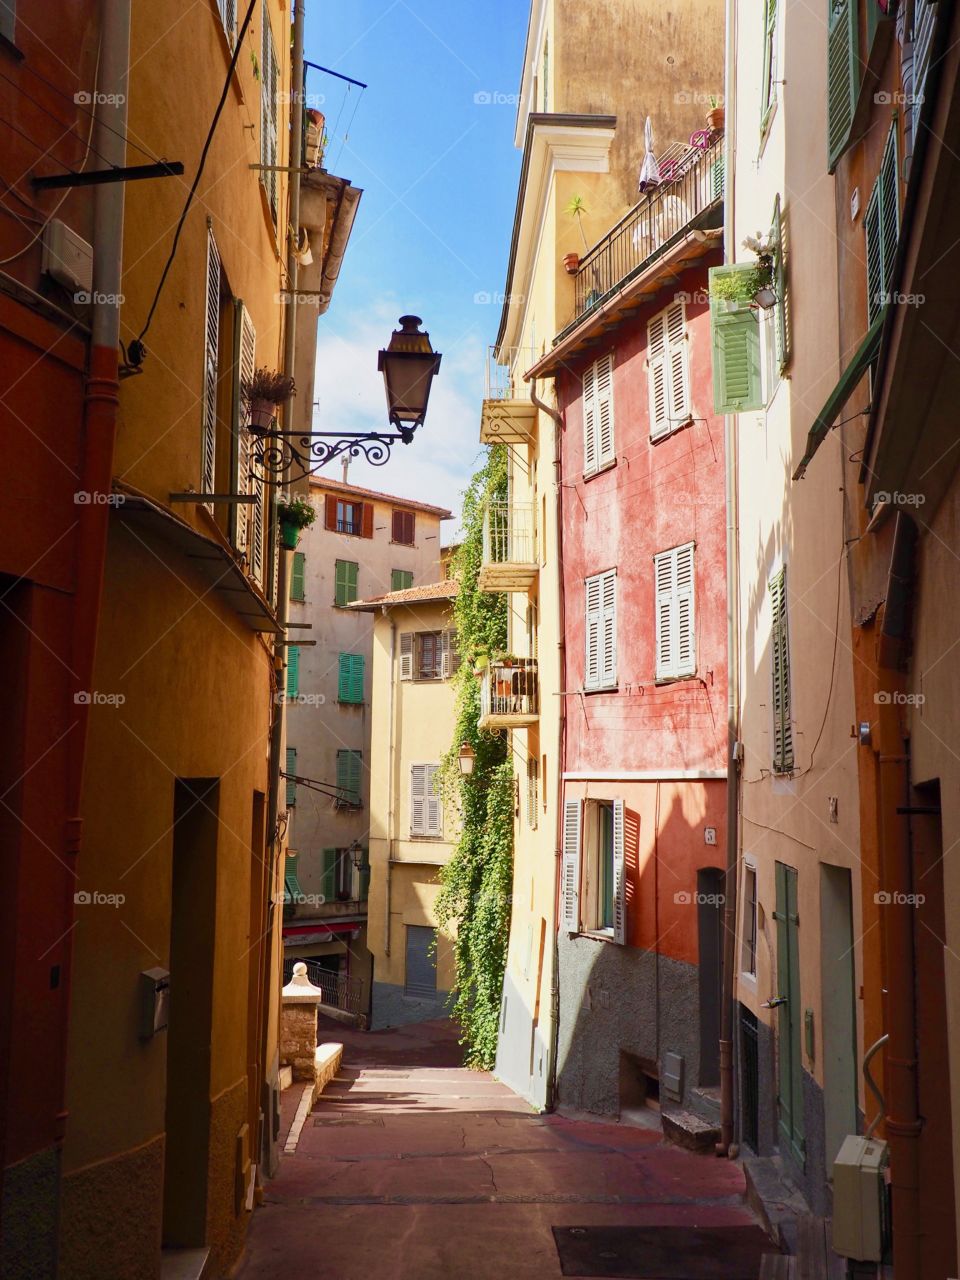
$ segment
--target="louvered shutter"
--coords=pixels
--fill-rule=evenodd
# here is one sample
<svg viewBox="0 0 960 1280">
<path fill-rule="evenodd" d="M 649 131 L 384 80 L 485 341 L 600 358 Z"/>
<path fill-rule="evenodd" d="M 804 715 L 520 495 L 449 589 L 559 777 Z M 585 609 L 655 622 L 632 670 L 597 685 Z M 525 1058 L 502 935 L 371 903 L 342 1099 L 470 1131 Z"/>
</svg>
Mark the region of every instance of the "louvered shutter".
<svg viewBox="0 0 960 1280">
<path fill-rule="evenodd" d="M 879 228 L 882 250 L 883 274 L 883 289 L 887 292 L 891 285 L 899 231 L 899 205 L 897 183 L 897 149 L 896 122 L 888 134 L 882 159 L 880 173 Z"/>
<path fill-rule="evenodd" d="M 251 317 L 243 303 L 237 299 L 235 306 L 235 374 L 233 404 L 233 430 L 235 457 L 234 492 L 239 496 L 255 495 L 260 514 L 261 554 L 262 550 L 262 517 L 263 485 L 252 475 L 252 458 L 251 441 L 247 423 L 247 409 L 245 391 L 255 371 L 256 332 Z M 252 554 L 250 546 L 251 508 L 247 503 L 236 503 L 233 507 L 233 539 L 237 552 L 247 557 L 247 571 L 254 575 Z"/>
<path fill-rule="evenodd" d="M 601 576 L 601 684 L 605 687 L 615 686 L 617 679 L 617 641 L 616 618 L 616 571 L 610 571 Z"/>
<path fill-rule="evenodd" d="M 685 314 L 683 301 L 671 305 L 666 311 L 667 365 L 671 426 L 677 426 L 687 421 L 690 415 L 690 405 Z"/>
<path fill-rule="evenodd" d="M 359 532 L 362 537 L 369 539 L 373 537 L 374 527 L 374 508 L 372 503 L 364 503 L 360 505 L 360 514 L 359 529 L 355 528 L 355 532 Z"/>
<path fill-rule="evenodd" d="M 665 360 L 666 348 L 665 313 L 660 313 L 648 322 L 647 333 L 647 354 L 650 412 L 650 435 L 655 438 L 665 433 L 669 428 L 669 417 Z"/>
<path fill-rule="evenodd" d="M 411 766 L 410 785 L 410 827 L 411 835 L 426 835 L 427 771 L 427 766 L 422 764 L 415 764 Z"/>
<path fill-rule="evenodd" d="M 305 553 L 298 551 L 294 551 L 292 561 L 290 591 L 290 601 L 305 602 Z"/>
<path fill-rule="evenodd" d="M 859 85 L 857 10 L 856 0 L 828 0 L 827 130 L 828 134 L 828 169 L 832 173 L 838 160 L 848 145 Z"/>
<path fill-rule="evenodd" d="M 770 581 L 769 586 L 771 601 L 771 658 L 773 725 L 773 770 L 778 773 L 789 772 L 794 765 L 790 697 L 790 683 L 785 576 L 785 569 L 781 569 Z"/>
<path fill-rule="evenodd" d="M 359 704 L 363 702 L 365 660 L 363 654 L 340 653 L 338 661 L 338 702 L 347 703 Z"/>
<path fill-rule="evenodd" d="M 615 460 L 613 373 L 613 356 L 609 355 L 595 363 L 597 458 L 597 466 L 602 467 Z"/>
<path fill-rule="evenodd" d="M 882 240 L 880 230 L 880 198 L 879 187 L 875 185 L 869 200 L 864 220 L 867 267 L 867 308 L 868 326 L 872 324 L 883 304 L 884 285 L 883 270 Z"/>
<path fill-rule="evenodd" d="M 692 674 L 696 667 L 694 588 L 694 544 L 686 545 L 655 555 L 655 563 L 657 679 L 672 679 Z"/>
<path fill-rule="evenodd" d="M 655 555 L 655 605 L 656 627 L 656 679 L 672 679 L 676 674 L 675 660 L 673 648 L 673 608 L 674 600 L 673 577 L 673 557 L 671 551 Z"/>
<path fill-rule="evenodd" d="M 362 757 L 360 752 L 352 750 L 338 750 L 337 755 L 337 788 L 340 793 L 339 803 L 346 805 L 360 806 L 360 796 Z"/>
<path fill-rule="evenodd" d="M 218 0 L 218 5 L 225 33 L 232 50 L 235 46 L 237 33 L 236 0 Z"/>
<path fill-rule="evenodd" d="M 527 811 L 527 825 L 532 829 L 536 829 L 538 824 L 539 794 L 539 761 L 536 755 L 529 755 L 527 761 L 527 787 L 526 791 Z"/>
<path fill-rule="evenodd" d="M 626 940 L 626 893 L 624 835 L 624 801 L 616 798 L 613 802 L 613 923 L 614 941 L 622 946 Z"/>
<path fill-rule="evenodd" d="M 335 495 L 327 494 L 324 499 L 325 513 L 325 528 L 329 531 L 337 531 L 337 500 Z"/>
<path fill-rule="evenodd" d="M 323 848 L 322 855 L 321 892 L 326 902 L 332 902 L 336 895 L 336 876 L 338 857 L 338 850 L 334 847 Z"/>
<path fill-rule="evenodd" d="M 714 400 L 715 413 L 737 413 L 759 408 L 763 403 L 760 367 L 760 343 L 758 315 L 753 307 L 711 298 L 711 322 Z M 710 268 L 711 283 L 720 276 L 738 272 L 751 274 L 755 269 L 749 263 Z"/>
<path fill-rule="evenodd" d="M 592 364 L 585 372 L 582 383 L 583 391 L 584 461 L 583 468 L 584 474 L 588 475 L 596 471 L 598 464 L 596 376 L 596 364 Z"/>
<path fill-rule="evenodd" d="M 286 751 L 286 765 L 285 772 L 288 776 L 286 780 L 286 804 L 289 809 L 296 806 L 296 783 L 293 779 L 297 772 L 297 748 L 287 746 Z"/>
<path fill-rule="evenodd" d="M 262 10 L 261 84 L 261 163 L 268 167 L 261 172 L 261 180 L 267 192 L 272 213 L 276 221 L 278 205 L 278 175 L 275 168 L 278 164 L 278 133 L 277 110 L 278 71 L 275 48 L 267 8 L 265 3 Z"/>
<path fill-rule="evenodd" d="M 789 337 L 785 264 L 784 259 L 783 226 L 780 197 L 776 196 L 771 226 L 774 267 L 774 284 L 776 296 L 775 311 L 775 332 L 777 367 L 781 373 L 789 362 Z"/>
<path fill-rule="evenodd" d="M 602 595 L 600 577 L 587 578 L 585 585 L 585 653 L 584 686 L 588 689 L 599 688 L 601 677 Z"/>
<path fill-rule="evenodd" d="M 208 227 L 207 244 L 203 395 L 202 400 L 202 430 L 200 487 L 202 492 L 209 493 L 215 491 L 216 475 L 215 467 L 216 457 L 217 396 L 219 357 L 219 328 L 221 263 L 212 228 Z M 208 504 L 208 510 L 212 510 L 212 504 Z"/>
<path fill-rule="evenodd" d="M 440 656 L 441 678 L 448 679 L 458 670 L 460 663 L 459 653 L 457 647 L 457 641 L 456 632 L 451 629 L 447 629 L 440 633 Z"/>
<path fill-rule="evenodd" d="M 413 680 L 414 646 L 414 633 L 407 632 L 400 635 L 400 658 L 399 662 L 400 670 L 399 677 L 401 681 Z"/>
<path fill-rule="evenodd" d="M 299 646 L 292 645 L 287 647 L 286 652 L 287 677 L 286 692 L 288 697 L 299 697 L 299 670 L 300 650 Z"/>
<path fill-rule="evenodd" d="M 694 544 L 688 544 L 676 549 L 674 553 L 674 571 L 676 602 L 676 669 L 679 676 L 691 675 L 696 669 L 694 591 Z"/>
<path fill-rule="evenodd" d="M 337 560 L 335 564 L 335 603 L 342 606 L 357 599 L 357 585 L 358 567 L 357 563 Z"/>
<path fill-rule="evenodd" d="M 765 0 L 763 66 L 763 77 L 761 99 L 761 127 L 766 122 L 768 114 L 775 100 L 776 66 L 776 30 L 777 0 Z"/>
<path fill-rule="evenodd" d="M 412 571 L 394 569 L 391 572 L 391 591 L 406 590 L 413 586 L 413 575 Z"/>
<path fill-rule="evenodd" d="M 438 785 L 439 781 L 439 766 L 434 764 L 425 765 L 426 775 L 426 811 L 425 816 L 426 834 L 438 837 L 442 835 L 442 808 Z"/>
<path fill-rule="evenodd" d="M 564 805 L 561 904 L 562 928 L 573 934 L 579 930 L 579 899 L 582 805 L 580 799 L 566 799 Z"/>
</svg>

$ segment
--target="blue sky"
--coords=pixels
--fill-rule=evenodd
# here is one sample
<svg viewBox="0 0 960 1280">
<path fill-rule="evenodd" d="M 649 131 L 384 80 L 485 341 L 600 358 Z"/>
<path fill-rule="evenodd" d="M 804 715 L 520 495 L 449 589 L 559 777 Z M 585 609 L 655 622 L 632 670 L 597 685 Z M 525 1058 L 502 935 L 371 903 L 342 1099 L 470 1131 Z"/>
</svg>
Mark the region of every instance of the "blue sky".
<svg viewBox="0 0 960 1280">
<path fill-rule="evenodd" d="M 352 462 L 350 480 L 459 510 L 459 497 L 479 455 L 478 431 L 485 351 L 497 331 L 520 163 L 512 138 L 529 5 L 523 0 L 350 0 L 307 5 L 305 57 L 369 84 L 363 93 L 317 71 L 308 72 L 308 93 L 322 94 L 329 135 L 326 167 L 364 190 L 333 303 L 319 325 L 315 429 L 370 430 L 386 427 L 383 381 L 376 369 L 376 354 L 403 312 L 420 315 L 443 359 L 424 429 L 409 447 L 398 445 L 384 468 Z"/>
</svg>

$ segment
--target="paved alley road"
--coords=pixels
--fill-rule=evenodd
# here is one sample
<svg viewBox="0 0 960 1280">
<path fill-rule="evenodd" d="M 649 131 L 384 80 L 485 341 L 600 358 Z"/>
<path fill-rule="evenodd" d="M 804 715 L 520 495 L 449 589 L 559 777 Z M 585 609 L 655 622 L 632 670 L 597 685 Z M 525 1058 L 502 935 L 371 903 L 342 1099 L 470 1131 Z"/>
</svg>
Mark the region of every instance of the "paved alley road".
<svg viewBox="0 0 960 1280">
<path fill-rule="evenodd" d="M 742 1202 L 743 1179 L 736 1165 L 661 1144 L 659 1131 L 534 1114 L 518 1097 L 488 1074 L 463 1069 L 454 1031 L 446 1022 L 410 1029 L 361 1034 L 328 1024 L 321 1037 L 345 1042 L 343 1068 L 305 1123 L 296 1154 L 284 1157 L 278 1178 L 267 1183 L 265 1204 L 254 1214 L 240 1280 L 315 1277 L 325 1280 L 426 1280 L 453 1276 L 460 1280 L 541 1280 L 562 1275 L 551 1227 L 609 1225 L 740 1226 L 754 1221 Z"/>
</svg>

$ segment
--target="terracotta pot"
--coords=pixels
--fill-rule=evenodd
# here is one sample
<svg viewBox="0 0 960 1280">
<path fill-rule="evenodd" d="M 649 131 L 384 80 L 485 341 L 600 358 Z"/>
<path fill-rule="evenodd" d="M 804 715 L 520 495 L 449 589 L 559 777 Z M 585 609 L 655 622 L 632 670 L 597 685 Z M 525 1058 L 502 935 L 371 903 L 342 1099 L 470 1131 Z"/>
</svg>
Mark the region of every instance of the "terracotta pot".
<svg viewBox="0 0 960 1280">
<path fill-rule="evenodd" d="M 707 114 L 706 118 L 709 128 L 713 131 L 718 131 L 724 129 L 725 117 L 725 108 L 720 106 L 710 110 Z"/>
<path fill-rule="evenodd" d="M 250 418 L 249 427 L 252 432 L 264 432 L 270 430 L 276 417 L 277 407 L 272 401 L 258 399 L 252 401 L 250 407 Z"/>
<path fill-rule="evenodd" d="M 563 264 L 565 271 L 569 274 L 576 274 L 579 268 L 580 258 L 578 253 L 572 252 L 563 256 Z"/>
</svg>

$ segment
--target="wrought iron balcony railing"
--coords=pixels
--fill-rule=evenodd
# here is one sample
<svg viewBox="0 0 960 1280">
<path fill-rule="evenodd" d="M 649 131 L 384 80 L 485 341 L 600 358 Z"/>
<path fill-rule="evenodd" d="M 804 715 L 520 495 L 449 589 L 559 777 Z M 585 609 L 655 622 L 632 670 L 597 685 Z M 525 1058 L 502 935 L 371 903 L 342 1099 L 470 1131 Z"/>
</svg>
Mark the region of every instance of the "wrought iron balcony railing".
<svg viewBox="0 0 960 1280">
<path fill-rule="evenodd" d="M 671 158 L 659 186 L 646 195 L 599 241 L 581 259 L 576 277 L 576 320 L 653 262 L 689 229 L 719 224 L 723 197 L 723 136 L 702 147 L 694 145 L 678 158 Z"/>
<path fill-rule="evenodd" d="M 534 723 L 539 716 L 539 695 L 538 664 L 535 658 L 508 658 L 491 661 L 481 676 L 481 728 L 518 727 Z"/>
<path fill-rule="evenodd" d="M 307 975 L 312 985 L 322 990 L 324 1003 L 330 1006 L 351 1014 L 360 1015 L 367 1011 L 364 996 L 364 983 L 361 978 L 333 973 L 313 961 L 306 961 Z M 287 958 L 284 962 L 284 985 L 292 979 L 295 960 Z"/>
</svg>

